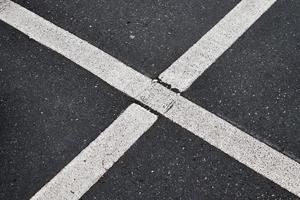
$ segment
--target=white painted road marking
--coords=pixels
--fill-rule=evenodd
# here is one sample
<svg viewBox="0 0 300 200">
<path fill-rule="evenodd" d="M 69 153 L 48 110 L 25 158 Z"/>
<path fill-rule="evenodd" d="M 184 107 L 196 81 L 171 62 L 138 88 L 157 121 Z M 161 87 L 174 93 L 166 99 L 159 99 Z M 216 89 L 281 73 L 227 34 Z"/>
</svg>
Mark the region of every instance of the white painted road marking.
<svg viewBox="0 0 300 200">
<path fill-rule="evenodd" d="M 88 191 L 91 186 L 95 184 L 106 171 L 131 147 L 140 136 L 150 128 L 157 119 L 157 116 L 138 105 L 132 104 L 103 132 L 66 166 L 49 182 L 37 193 L 30 199 L 35 200 L 78 200 L 84 193 Z"/>
<path fill-rule="evenodd" d="M 63 30 L 22 7 L 16 4 L 11 2 L 10 5 L 0 12 L 0 19 L 23 32 L 42 44 L 49 47 L 98 76 L 100 78 L 123 92 L 155 110 L 193 133 L 234 158 L 249 167 L 291 192 L 300 197 L 300 164 L 252 137 L 197 105 L 157 83 L 153 82 L 148 78 L 123 64 L 100 50 L 68 32 Z M 78 51 L 82 52 L 79 56 Z"/>
<path fill-rule="evenodd" d="M 267 10 L 277 1 L 275 0 L 243 0 L 236 6 L 222 19 L 195 44 L 177 60 L 158 77 L 162 80 L 162 82 L 169 84 L 172 88 L 176 88 L 180 91 L 185 91 L 200 75 L 224 53 L 246 30 Z"/>
<path fill-rule="evenodd" d="M 4 0 L 4 4 L 0 4 L 0 9 L 3 5 L 4 7 L 0 13 L 0 19 L 14 27 L 27 35 L 31 38 L 57 52 L 99 77 L 100 77 L 109 84 L 115 86 L 118 90 L 122 91 L 132 97 L 136 96 L 147 87 L 151 83 L 151 79 L 145 76 L 142 76 L 137 72 L 106 53 L 85 41 L 66 31 L 46 20 L 31 12 L 19 5 L 9 0 Z"/>
<path fill-rule="evenodd" d="M 138 98 L 139 101 L 157 111 L 174 122 L 206 141 L 255 171 L 276 183 L 291 192 L 300 197 L 300 164 L 256 139 L 227 122 L 174 92 L 157 83 L 153 83 L 151 87 L 144 91 Z"/>
</svg>

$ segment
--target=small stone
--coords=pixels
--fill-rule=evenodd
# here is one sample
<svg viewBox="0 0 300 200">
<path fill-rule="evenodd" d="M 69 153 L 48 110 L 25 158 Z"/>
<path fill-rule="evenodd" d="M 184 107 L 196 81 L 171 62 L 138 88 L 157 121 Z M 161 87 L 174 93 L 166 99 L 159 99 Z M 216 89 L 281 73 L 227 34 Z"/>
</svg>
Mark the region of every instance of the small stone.
<svg viewBox="0 0 300 200">
<path fill-rule="evenodd" d="M 130 35 L 129 37 L 130 39 L 134 39 L 136 37 L 134 35 Z"/>
</svg>

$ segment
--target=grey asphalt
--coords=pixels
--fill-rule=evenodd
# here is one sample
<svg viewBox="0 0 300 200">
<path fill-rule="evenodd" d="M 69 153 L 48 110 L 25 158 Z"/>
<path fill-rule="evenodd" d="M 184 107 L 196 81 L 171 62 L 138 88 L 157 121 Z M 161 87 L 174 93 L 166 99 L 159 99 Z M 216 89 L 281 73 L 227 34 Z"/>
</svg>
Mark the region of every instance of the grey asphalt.
<svg viewBox="0 0 300 200">
<path fill-rule="evenodd" d="M 196 81 L 183 96 L 202 106 L 208 110 L 214 113 L 268 144 L 279 151 L 288 155 L 296 160 L 300 161 L 300 33 L 300 2 L 291 0 L 293 1 L 279 1 L 264 14 L 253 26 Z"/>
<path fill-rule="evenodd" d="M 9 200 L 28 199 L 37 191 L 117 118 L 128 105 L 135 101 L 110 86 L 95 76 L 58 54 L 39 44 L 8 25 L 0 21 L 0 199 Z M 182 95 L 231 123 L 293 159 L 299 162 L 300 158 L 300 17 L 300 2 L 296 0 L 279 0 L 263 16 Z M 98 199 L 266 199 L 300 199 L 287 191 L 168 120 L 160 116 L 158 122 L 137 141 L 132 147 L 81 199 L 87 200 Z M 219 0 L 151 1 L 111 1 L 99 0 L 83 1 L 13 0 L 21 5 L 94 45 L 147 76 L 155 78 L 199 39 L 240 1 L 234 0 L 223 1 Z"/>
<path fill-rule="evenodd" d="M 178 199 L 182 200 L 193 199 L 209 200 L 218 199 L 222 200 L 247 199 L 281 200 L 298 199 L 295 196 L 240 163 L 214 147 L 213 147 L 198 137 L 166 119 L 161 117 L 157 123 L 138 140 L 132 147 L 80 200 L 117 200 L 126 199 L 130 200 L 141 199 L 161 199 L 165 200 Z"/>
<path fill-rule="evenodd" d="M 67 59 L 32 40 L 23 34 L 0 21 L 0 125 L 0 200 L 28 199 L 54 176 L 83 149 L 117 118 L 120 113 L 130 105 L 131 100 L 123 94 Z"/>
<path fill-rule="evenodd" d="M 210 29 L 240 1 L 238 0 L 228 0 L 224 1 L 220 0 L 187 0 L 183 1 L 179 0 L 157 0 L 151 1 L 145 0 L 141 1 L 103 0 L 76 1 L 38 0 L 14 0 L 14 1 L 61 27 L 96 46 L 133 68 L 146 75 L 152 78 L 157 78 L 160 73 L 169 66 Z"/>
</svg>

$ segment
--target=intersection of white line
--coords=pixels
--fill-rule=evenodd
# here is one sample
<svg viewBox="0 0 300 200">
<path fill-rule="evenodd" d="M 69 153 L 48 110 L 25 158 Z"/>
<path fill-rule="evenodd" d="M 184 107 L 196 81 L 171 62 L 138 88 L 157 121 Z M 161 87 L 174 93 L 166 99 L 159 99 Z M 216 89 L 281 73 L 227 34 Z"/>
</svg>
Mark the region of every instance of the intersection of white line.
<svg viewBox="0 0 300 200">
<path fill-rule="evenodd" d="M 10 1 L 8 6 L 0 12 L 0 19 L 21 31 L 40 43 L 50 48 L 76 63 L 94 74 L 114 87 L 158 112 L 221 150 L 227 154 L 286 189 L 300 197 L 300 164 L 252 137 L 197 105 L 190 101 L 166 88 L 159 83 L 155 82 L 93 46 L 70 33 L 58 27 L 24 8 Z M 240 32 L 241 34 L 275 1 L 269 0 L 258 1 L 252 0 L 244 0 L 237 6 L 241 6 L 242 2 L 250 4 L 247 6 L 261 5 L 265 6 L 255 18 L 249 17 L 248 25 L 244 26 L 245 30 Z M 194 80 L 201 74 L 200 70 L 197 74 L 185 77 L 191 82 L 180 88 L 186 88 Z M 58 187 L 63 187 L 55 184 L 48 187 L 50 190 L 54 190 Z M 179 78 L 176 81 L 177 86 L 183 80 Z M 163 75 L 169 79 L 174 79 L 170 75 Z M 253 14 L 252 12 L 247 12 L 244 17 Z M 232 40 L 237 39 L 235 34 Z M 222 50 L 224 53 L 228 46 Z M 200 53 L 195 52 L 195 57 Z M 197 51 L 195 47 L 193 51 Z"/>
</svg>

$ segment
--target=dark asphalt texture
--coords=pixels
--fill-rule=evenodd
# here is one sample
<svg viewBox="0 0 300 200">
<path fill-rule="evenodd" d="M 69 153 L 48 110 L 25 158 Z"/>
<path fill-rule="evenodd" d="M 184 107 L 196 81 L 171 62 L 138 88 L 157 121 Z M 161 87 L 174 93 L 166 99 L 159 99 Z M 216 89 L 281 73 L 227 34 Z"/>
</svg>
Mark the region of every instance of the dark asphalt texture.
<svg viewBox="0 0 300 200">
<path fill-rule="evenodd" d="M 153 199 L 170 200 L 174 199 L 181 200 L 235 200 L 248 199 L 277 200 L 296 200 L 298 198 L 235 160 L 202 140 L 198 137 L 166 119 L 161 117 L 130 149 L 80 200 L 143 200 Z"/>
<path fill-rule="evenodd" d="M 130 103 L 135 101 L 108 85 L 90 73 L 58 54 L 39 44 L 6 24 L 0 21 L 0 199 L 9 200 L 29 199 L 37 191 L 117 118 Z M 182 95 L 294 159 L 300 162 L 300 9 L 300 2 L 296 0 L 280 0 L 264 15 Z M 113 199 L 238 199 L 293 200 L 298 198 L 187 131 L 161 116 L 158 121 L 81 199 L 85 200 L 102 199 L 108 200 Z M 93 0 L 87 1 L 43 0 L 13 0 L 21 5 L 96 46 L 147 76 L 156 78 L 212 27 L 240 1 L 237 0 L 180 0 L 126 1 Z"/>
<path fill-rule="evenodd" d="M 242 37 L 211 66 L 208 69 L 183 95 L 197 104 L 225 119 L 276 149 L 292 157 L 300 162 L 300 2 L 296 0 L 291 0 L 287 1 L 279 1 L 264 14 Z"/>
<path fill-rule="evenodd" d="M 0 200 L 19 200 L 28 199 L 54 176 L 86 146 L 98 136 L 105 128 L 111 124 L 130 103 L 129 99 L 121 93 L 80 67 L 56 53 L 37 43 L 0 21 L 0 152 Z"/>
<path fill-rule="evenodd" d="M 12 0 L 83 39 L 87 41 L 120 60 L 131 67 L 152 78 L 157 78 L 160 73 L 169 66 L 209 30 L 239 2 L 239 0 L 183 0 L 141 0 L 126 1 L 120 0 L 91 0 L 87 1 L 59 0 Z"/>
</svg>

